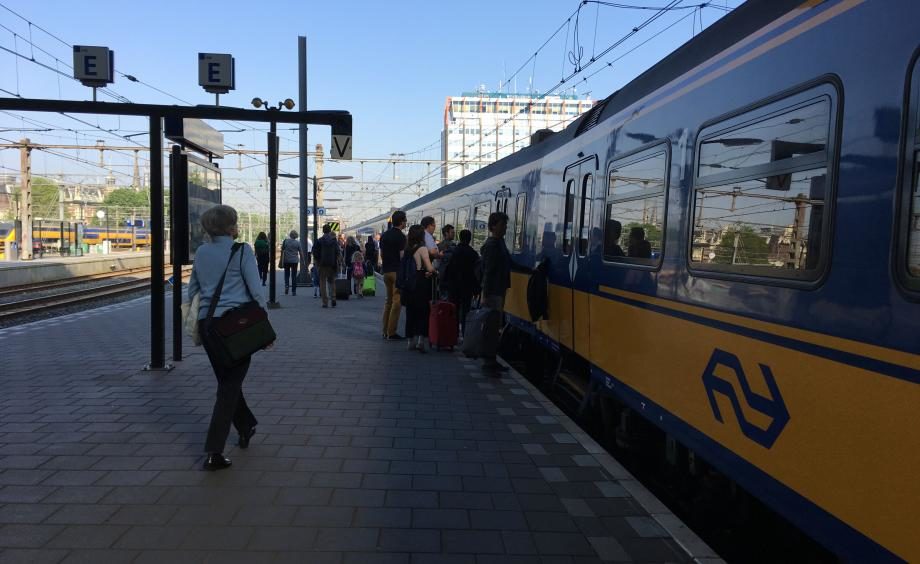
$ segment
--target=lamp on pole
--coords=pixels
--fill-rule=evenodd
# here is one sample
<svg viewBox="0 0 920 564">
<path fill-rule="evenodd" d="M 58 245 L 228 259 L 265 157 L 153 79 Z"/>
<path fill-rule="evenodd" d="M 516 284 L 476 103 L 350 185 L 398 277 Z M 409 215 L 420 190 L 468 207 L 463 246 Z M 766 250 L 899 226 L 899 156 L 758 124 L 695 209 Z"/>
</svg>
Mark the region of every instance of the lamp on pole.
<svg viewBox="0 0 920 564">
<path fill-rule="evenodd" d="M 270 122 L 270 130 L 268 134 L 268 168 L 270 187 L 269 235 L 270 243 L 270 279 L 268 307 L 273 308 L 281 307 L 276 300 L 276 247 L 277 243 L 276 214 L 276 184 L 278 173 L 278 148 L 277 123 L 273 118 Z M 293 109 L 295 105 L 294 101 L 290 98 L 278 103 L 276 108 L 271 106 L 260 98 L 256 97 L 251 102 L 256 109 L 262 107 L 271 112 L 277 112 L 282 108 Z"/>
</svg>

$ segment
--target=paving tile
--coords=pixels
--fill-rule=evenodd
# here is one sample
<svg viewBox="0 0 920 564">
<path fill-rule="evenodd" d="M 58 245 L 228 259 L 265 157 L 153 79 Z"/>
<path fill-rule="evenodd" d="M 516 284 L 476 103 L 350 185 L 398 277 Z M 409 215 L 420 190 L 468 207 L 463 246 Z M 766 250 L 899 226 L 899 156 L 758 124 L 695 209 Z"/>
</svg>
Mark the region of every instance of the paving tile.
<svg viewBox="0 0 920 564">
<path fill-rule="evenodd" d="M 82 549 L 103 549 L 112 546 L 118 538 L 122 536 L 127 530 L 128 526 L 108 525 L 100 525 L 83 525 L 69 526 L 64 529 L 47 544 L 51 548 Z"/>
<path fill-rule="evenodd" d="M 470 517 L 466 510 L 458 509 L 412 509 L 412 527 L 419 529 L 465 529 L 470 527 Z"/>
<path fill-rule="evenodd" d="M 452 553 L 493 554 L 501 554 L 505 552 L 501 534 L 496 531 L 484 531 L 444 530 L 441 534 L 445 552 Z"/>
<path fill-rule="evenodd" d="M 412 510 L 409 508 L 399 508 L 387 507 L 383 508 L 373 507 L 363 507 L 355 509 L 354 524 L 360 527 L 378 527 L 407 528 L 411 526 L 412 518 Z"/>
<path fill-rule="evenodd" d="M 425 552 L 439 552 L 441 548 L 440 531 L 432 530 L 404 529 L 381 529 L 378 544 L 380 550 L 398 552 L 420 553 Z"/>
</svg>

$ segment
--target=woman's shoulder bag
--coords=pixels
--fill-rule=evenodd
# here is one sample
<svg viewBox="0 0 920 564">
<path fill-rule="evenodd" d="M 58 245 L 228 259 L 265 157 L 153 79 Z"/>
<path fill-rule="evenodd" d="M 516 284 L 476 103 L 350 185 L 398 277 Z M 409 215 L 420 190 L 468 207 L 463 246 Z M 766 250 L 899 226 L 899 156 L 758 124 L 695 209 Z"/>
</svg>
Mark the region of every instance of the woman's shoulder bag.
<svg viewBox="0 0 920 564">
<path fill-rule="evenodd" d="M 212 298 L 206 318 L 204 337 L 207 341 L 211 353 L 225 366 L 234 366 L 246 360 L 253 354 L 272 344 L 277 337 L 268 319 L 267 313 L 254 298 L 242 272 L 243 252 L 241 251 L 242 243 L 235 243 L 226 267 Z M 213 317 L 221 295 L 223 285 L 231 262 L 238 250 L 240 254 L 240 273 L 250 301 L 226 312 L 217 319 Z"/>
</svg>

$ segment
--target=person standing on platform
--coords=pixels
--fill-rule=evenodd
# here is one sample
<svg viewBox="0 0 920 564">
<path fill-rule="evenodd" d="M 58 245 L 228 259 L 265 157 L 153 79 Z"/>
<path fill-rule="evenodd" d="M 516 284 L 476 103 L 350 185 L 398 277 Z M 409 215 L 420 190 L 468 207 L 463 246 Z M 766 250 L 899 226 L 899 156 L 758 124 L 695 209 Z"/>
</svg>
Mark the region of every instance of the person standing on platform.
<svg viewBox="0 0 920 564">
<path fill-rule="evenodd" d="M 366 265 L 365 274 L 372 277 L 377 270 L 377 246 L 373 234 L 367 237 L 364 247 L 364 254 Z"/>
<path fill-rule="evenodd" d="M 407 253 L 411 255 L 415 262 L 416 279 L 414 288 L 409 295 L 404 298 L 404 304 L 406 308 L 406 336 L 409 350 L 417 350 L 423 353 L 427 352 L 428 344 L 430 304 L 432 296 L 433 277 L 437 274 L 429 257 L 430 251 L 425 244 L 424 229 L 418 225 L 414 225 L 409 229 Z"/>
<path fill-rule="evenodd" d="M 353 274 L 353 257 L 356 252 L 360 251 L 361 247 L 353 236 L 347 237 L 344 252 L 344 257 L 346 269 L 346 276 L 349 282 L 349 288 L 352 288 Z"/>
<path fill-rule="evenodd" d="M 476 275 L 476 265 L 480 259 L 479 255 L 471 245 L 472 233 L 465 229 L 460 232 L 460 242 L 451 254 L 449 264 L 446 270 L 445 276 L 449 299 L 457 307 L 457 314 L 461 329 L 461 336 L 465 332 L 466 324 L 466 318 L 470 310 L 473 297 L 481 292 Z"/>
<path fill-rule="evenodd" d="M 282 262 L 284 270 L 285 294 L 291 291 L 291 294 L 296 296 L 296 287 L 298 267 L 302 259 L 306 262 L 301 244 L 299 240 L 297 231 L 293 230 L 289 233 L 289 237 L 283 241 L 281 249 L 282 253 Z"/>
<path fill-rule="evenodd" d="M 270 245 L 267 236 L 265 232 L 260 232 L 257 237 L 254 243 L 254 247 L 257 263 L 259 275 L 263 286 L 265 286 L 269 269 L 270 255 Z"/>
<path fill-rule="evenodd" d="M 407 220 L 406 213 L 400 210 L 393 213 L 390 227 L 380 238 L 380 248 L 382 260 L 382 268 L 386 291 L 386 299 L 383 312 L 382 328 L 383 338 L 391 340 L 399 340 L 404 338 L 397 333 L 401 306 L 399 293 L 395 286 L 397 275 L 404 250 L 406 246 L 406 237 L 402 230 L 406 228 Z"/>
<path fill-rule="evenodd" d="M 453 252 L 456 250 L 457 244 L 455 240 L 455 229 L 452 225 L 448 224 L 442 228 L 442 240 L 437 244 L 440 257 L 435 265 L 438 272 L 438 281 L 440 292 L 438 299 L 448 297 L 448 288 L 449 282 L 446 276 L 446 271 Z"/>
<path fill-rule="evenodd" d="M 252 301 L 264 307 L 266 302 L 258 288 L 260 279 L 254 253 L 246 243 L 234 248 L 234 239 L 238 237 L 237 213 L 231 206 L 217 205 L 204 212 L 199 221 L 211 240 L 197 249 L 188 289 L 190 301 L 197 293 L 200 299 L 200 307 L 197 315 L 200 335 L 206 335 L 210 308 L 218 287 L 224 281 L 211 319 L 219 317 L 231 309 Z M 205 470 L 217 470 L 229 467 L 232 461 L 222 455 L 232 423 L 239 434 L 238 445 L 243 449 L 247 448 L 256 430 L 257 420 L 249 408 L 242 392 L 242 385 L 250 364 L 250 358 L 233 366 L 224 366 L 205 338 L 202 342 L 218 382 L 217 394 L 207 434 L 205 449 L 207 456 L 203 466 Z"/>
<path fill-rule="evenodd" d="M 482 305 L 503 314 L 506 293 L 511 284 L 511 270 L 529 273 L 533 273 L 532 269 L 516 265 L 513 261 L 505 243 L 504 238 L 507 229 L 508 217 L 504 212 L 492 212 L 488 220 L 489 237 L 481 248 L 482 272 Z M 496 376 L 508 369 L 496 361 L 495 357 L 485 357 L 483 361 L 483 371 Z M 483 336 L 483 342 L 498 342 L 500 326 L 486 327 L 492 334 Z"/>
<path fill-rule="evenodd" d="M 322 226 L 323 235 L 314 245 L 314 259 L 319 268 L 320 295 L 322 300 L 322 307 L 327 309 L 330 296 L 332 307 L 336 307 L 335 290 L 335 282 L 338 270 L 343 261 L 341 248 L 329 224 Z"/>
<path fill-rule="evenodd" d="M 436 230 L 436 223 L 434 218 L 430 216 L 424 216 L 421 221 L 421 226 L 424 230 L 424 245 L 429 251 L 429 259 L 434 260 L 440 258 L 440 254 L 437 243 L 433 235 Z"/>
</svg>

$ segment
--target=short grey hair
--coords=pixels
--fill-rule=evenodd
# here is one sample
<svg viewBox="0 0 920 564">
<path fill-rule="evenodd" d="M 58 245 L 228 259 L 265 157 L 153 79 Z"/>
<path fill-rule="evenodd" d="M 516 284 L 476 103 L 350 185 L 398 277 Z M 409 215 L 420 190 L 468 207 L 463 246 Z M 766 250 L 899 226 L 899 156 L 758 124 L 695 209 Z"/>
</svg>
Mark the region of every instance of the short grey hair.
<svg viewBox="0 0 920 564">
<path fill-rule="evenodd" d="M 298 232 L 295 230 L 291 230 L 289 234 L 289 237 L 292 239 L 297 239 L 298 237 Z"/>
<path fill-rule="evenodd" d="M 200 219 L 201 224 L 206 233 L 211 236 L 225 236 L 232 235 L 231 230 L 238 225 L 238 215 L 236 211 L 233 207 L 225 205 L 217 205 L 210 208 L 203 213 Z"/>
</svg>

